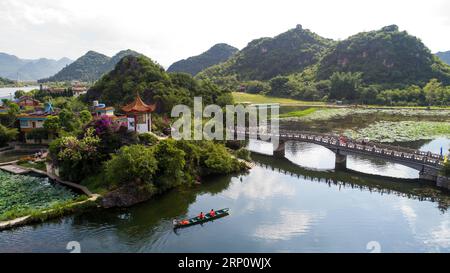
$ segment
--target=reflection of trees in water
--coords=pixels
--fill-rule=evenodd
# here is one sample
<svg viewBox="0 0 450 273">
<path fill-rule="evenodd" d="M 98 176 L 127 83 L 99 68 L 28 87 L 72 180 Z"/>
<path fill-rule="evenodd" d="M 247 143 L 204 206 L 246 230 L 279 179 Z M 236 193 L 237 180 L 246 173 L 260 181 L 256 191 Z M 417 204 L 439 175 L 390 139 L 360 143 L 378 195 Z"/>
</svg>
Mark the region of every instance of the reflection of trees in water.
<svg viewBox="0 0 450 273">
<path fill-rule="evenodd" d="M 441 212 L 445 212 L 450 206 L 450 197 L 447 191 L 439 189 L 431 182 L 420 181 L 417 179 L 409 179 L 393 178 L 374 175 L 366 174 L 351 170 L 341 171 L 321 171 L 306 169 L 295 164 L 286 159 L 276 159 L 270 156 L 266 156 L 252 153 L 252 157 L 256 164 L 265 168 L 281 173 L 311 181 L 327 183 L 330 186 L 336 186 L 340 188 L 349 188 L 358 189 L 365 191 L 376 192 L 380 194 L 394 194 L 398 196 L 405 197 L 422 201 L 429 201 L 438 203 L 438 207 Z"/>
<path fill-rule="evenodd" d="M 232 175 L 226 176 L 210 177 L 204 178 L 205 182 L 200 185 L 181 187 L 162 194 L 146 202 L 127 208 L 103 209 L 98 209 L 74 216 L 72 225 L 74 229 L 87 227 L 91 227 L 114 230 L 115 235 L 122 237 L 126 240 L 136 240 L 137 242 L 145 238 L 149 238 L 156 232 L 159 232 L 154 229 L 166 221 L 168 226 L 164 225 L 164 231 L 172 229 L 172 221 L 174 218 L 187 217 L 188 209 L 190 205 L 194 203 L 199 195 L 206 194 L 210 194 L 214 195 L 227 189 L 231 181 Z"/>
</svg>

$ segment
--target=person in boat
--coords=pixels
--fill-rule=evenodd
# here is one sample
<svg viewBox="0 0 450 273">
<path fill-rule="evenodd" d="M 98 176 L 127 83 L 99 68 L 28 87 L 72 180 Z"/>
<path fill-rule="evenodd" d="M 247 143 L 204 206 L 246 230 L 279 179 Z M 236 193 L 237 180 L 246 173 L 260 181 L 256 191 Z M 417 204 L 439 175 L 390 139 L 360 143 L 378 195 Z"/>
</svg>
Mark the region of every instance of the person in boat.
<svg viewBox="0 0 450 273">
<path fill-rule="evenodd" d="M 210 212 L 209 213 L 209 214 L 211 217 L 215 217 L 215 215 L 216 215 L 214 210 L 212 208 Z"/>
<path fill-rule="evenodd" d="M 198 217 L 200 219 L 204 219 L 204 214 L 205 213 L 201 212 Z"/>
</svg>

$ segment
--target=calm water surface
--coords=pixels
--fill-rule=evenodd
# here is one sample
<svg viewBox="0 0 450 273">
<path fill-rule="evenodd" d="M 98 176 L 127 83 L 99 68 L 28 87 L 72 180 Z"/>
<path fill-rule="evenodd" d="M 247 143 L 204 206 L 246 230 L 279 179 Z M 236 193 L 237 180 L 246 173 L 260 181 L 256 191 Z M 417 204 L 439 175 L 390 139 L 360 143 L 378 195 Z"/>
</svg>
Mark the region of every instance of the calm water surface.
<svg viewBox="0 0 450 273">
<path fill-rule="evenodd" d="M 26 91 L 27 92 L 35 89 L 39 89 L 39 86 L 27 86 L 25 87 L 8 87 L 0 88 L 0 99 L 2 98 L 6 98 L 11 99 L 11 95 L 13 99 L 15 91 L 20 90 Z"/>
<path fill-rule="evenodd" d="M 279 160 L 263 155 L 253 155 L 257 166 L 245 174 L 211 178 L 202 185 L 195 188 L 174 190 L 152 201 L 127 209 L 98 210 L 41 224 L 0 232 L 0 252 L 67 252 L 66 245 L 69 241 L 79 241 L 83 252 L 369 252 L 366 247 L 370 241 L 380 242 L 382 252 L 450 252 L 450 216 L 447 210 L 449 193 L 443 192 L 427 183 L 419 182 L 417 171 L 397 164 L 381 162 L 363 157 L 349 157 L 348 166 L 351 170 L 343 172 L 333 172 L 334 154 L 317 145 L 290 142 L 287 146 L 286 160 Z M 195 215 L 201 211 L 226 207 L 231 209 L 231 215 L 216 221 L 180 230 L 175 233 L 172 229 L 172 219 Z M 411 144 L 438 152 L 441 146 L 450 144 L 450 139 L 437 139 L 432 142 Z M 270 152 L 272 148 L 263 143 L 250 143 L 250 148 L 262 152 Z M 358 173 L 380 174 L 409 179 L 385 178 Z"/>
</svg>

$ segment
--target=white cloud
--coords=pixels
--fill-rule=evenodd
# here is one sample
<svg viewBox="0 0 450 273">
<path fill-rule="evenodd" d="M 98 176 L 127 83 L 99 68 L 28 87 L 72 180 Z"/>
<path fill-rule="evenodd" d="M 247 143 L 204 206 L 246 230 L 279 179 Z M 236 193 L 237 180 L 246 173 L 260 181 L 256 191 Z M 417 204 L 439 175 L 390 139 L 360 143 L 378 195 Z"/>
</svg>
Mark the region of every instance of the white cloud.
<svg viewBox="0 0 450 273">
<path fill-rule="evenodd" d="M 254 234 L 255 237 L 267 240 L 288 240 L 293 237 L 308 233 L 316 222 L 324 217 L 326 213 L 321 213 L 315 214 L 311 212 L 307 211 L 298 211 L 282 210 L 280 212 L 280 216 L 278 220 L 270 224 L 266 224 L 259 226 L 256 230 Z"/>
<path fill-rule="evenodd" d="M 245 199 L 249 199 L 253 201 L 262 201 L 271 197 L 276 196 L 290 197 L 295 196 L 296 192 L 295 184 L 291 183 L 284 183 L 280 182 L 279 174 L 275 174 L 271 175 L 264 170 L 258 167 L 253 170 L 250 174 L 246 182 L 242 184 L 238 183 L 234 183 L 222 194 L 226 197 L 235 200 L 245 197 Z"/>
<path fill-rule="evenodd" d="M 431 245 L 438 248 L 450 248 L 450 221 L 446 219 L 446 221 L 441 222 L 441 224 L 436 228 L 432 230 L 431 235 L 431 239 L 425 241 L 426 245 Z"/>
<path fill-rule="evenodd" d="M 264 0 L 237 0 L 221 1 L 199 0 L 188 1 L 182 0 L 150 1 L 130 0 L 126 1 L 110 0 L 20 0 L 0 0 L 0 32 L 2 36 L 0 51 L 11 53 L 27 58 L 46 57 L 58 58 L 65 56 L 76 58 L 87 51 L 92 49 L 111 55 L 122 49 L 129 48 L 142 52 L 166 66 L 179 59 L 198 54 L 219 42 L 225 42 L 241 48 L 253 39 L 265 36 L 273 36 L 294 27 L 299 23 L 323 36 L 336 39 L 342 39 L 361 31 L 376 29 L 389 24 L 398 24 L 401 28 L 421 38 L 433 51 L 450 50 L 450 30 L 449 2 L 444 0 L 430 0 L 425 2 L 416 0 L 406 2 L 385 0 L 369 1 L 348 0 L 338 1 L 327 0 L 309 1 L 285 0 L 274 1 Z"/>
</svg>

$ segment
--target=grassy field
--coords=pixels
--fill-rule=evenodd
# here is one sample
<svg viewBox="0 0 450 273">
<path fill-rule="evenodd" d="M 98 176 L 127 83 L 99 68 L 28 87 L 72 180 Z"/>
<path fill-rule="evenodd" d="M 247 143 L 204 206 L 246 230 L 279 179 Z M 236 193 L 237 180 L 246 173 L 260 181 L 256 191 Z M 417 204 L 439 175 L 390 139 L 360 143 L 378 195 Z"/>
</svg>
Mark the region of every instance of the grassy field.
<svg viewBox="0 0 450 273">
<path fill-rule="evenodd" d="M 312 107 L 304 110 L 294 111 L 288 113 L 282 114 L 279 115 L 280 118 L 289 118 L 293 117 L 297 118 L 306 116 L 311 114 L 317 111 L 319 109 Z"/>
<path fill-rule="evenodd" d="M 282 105 L 293 105 L 291 106 L 300 105 L 324 105 L 324 103 L 322 102 L 317 102 L 303 101 L 294 99 L 284 98 L 273 97 L 257 94 L 251 94 L 239 92 L 232 92 L 233 96 L 236 103 L 242 103 L 246 102 L 253 103 L 278 103 Z"/>
<path fill-rule="evenodd" d="M 378 105 L 345 105 L 327 104 L 323 102 L 319 101 L 305 101 L 287 98 L 274 97 L 258 94 L 251 94 L 239 92 L 233 92 L 232 94 L 234 99 L 236 103 L 278 103 L 283 106 L 314 106 L 334 108 L 343 108 L 347 107 L 356 108 L 383 109 L 407 109 L 411 110 L 418 109 L 423 110 L 427 109 L 436 110 L 449 110 L 450 106 L 433 106 L 429 107 L 423 106 L 400 106 Z"/>
</svg>

